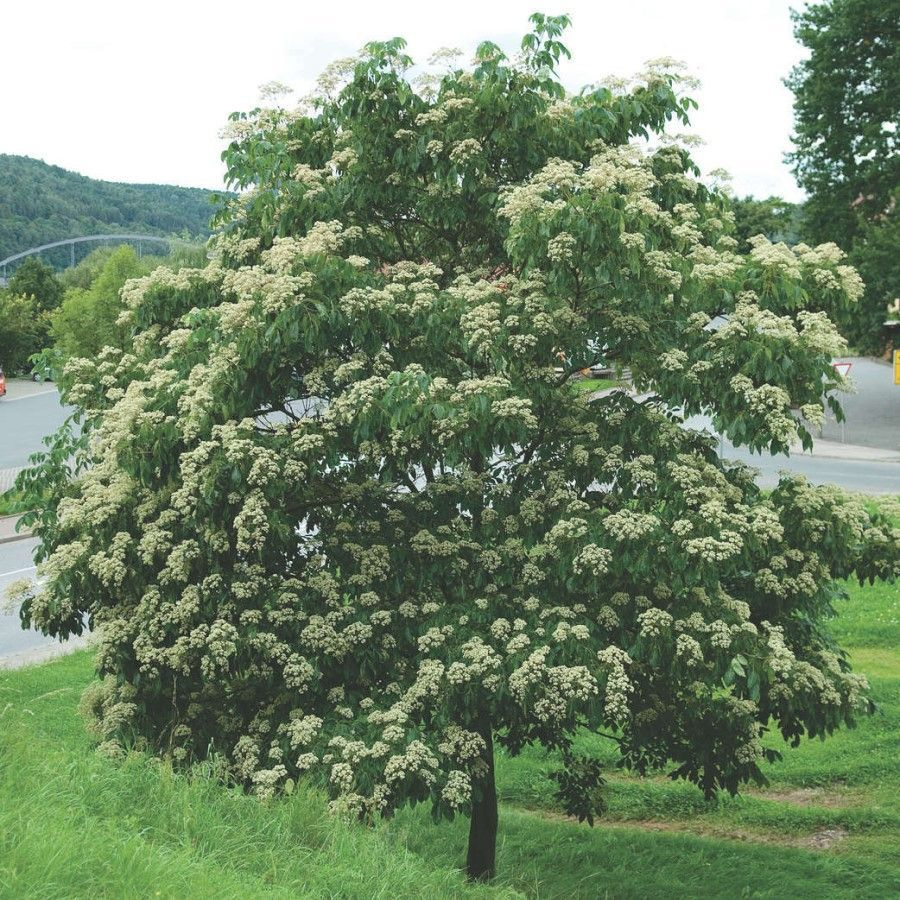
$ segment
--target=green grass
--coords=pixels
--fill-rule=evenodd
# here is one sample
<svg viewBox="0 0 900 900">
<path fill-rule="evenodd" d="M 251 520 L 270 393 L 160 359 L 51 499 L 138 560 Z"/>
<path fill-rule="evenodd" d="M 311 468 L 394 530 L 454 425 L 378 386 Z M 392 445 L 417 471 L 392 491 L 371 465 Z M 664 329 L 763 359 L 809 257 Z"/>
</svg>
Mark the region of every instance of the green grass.
<svg viewBox="0 0 900 900">
<path fill-rule="evenodd" d="M 593 392 L 610 388 L 623 386 L 621 381 L 608 379 L 588 378 L 584 378 L 572 382 L 572 387 L 578 392 L 585 392 L 583 393 Z"/>
<path fill-rule="evenodd" d="M 407 810 L 373 830 L 344 826 L 327 815 L 322 797 L 306 789 L 267 804 L 221 785 L 203 769 L 187 777 L 136 753 L 121 763 L 96 756 L 76 712 L 78 697 L 93 675 L 87 651 L 40 667 L 0 673 L 0 898 L 463 897 L 595 898 L 748 897 L 883 898 L 900 895 L 900 590 L 895 586 L 850 586 L 833 629 L 850 652 L 856 669 L 869 675 L 879 713 L 825 741 L 807 741 L 792 751 L 774 734 L 767 742 L 784 750 L 784 761 L 767 767 L 770 786 L 707 802 L 692 785 L 611 771 L 608 815 L 593 829 L 570 822 L 558 809 L 546 772 L 555 766 L 553 755 L 531 749 L 514 759 L 498 758 L 501 815 L 497 881 L 489 886 L 467 886 L 460 873 L 465 851 L 467 821 L 434 826 L 424 809 Z M 612 767 L 612 742 L 595 737 L 582 740 Z"/>
<path fill-rule="evenodd" d="M 174 775 L 168 767 L 136 754 L 117 764 L 93 754 L 76 711 L 77 697 L 92 675 L 90 655 L 84 651 L 55 663 L 0 675 L 0 898 L 137 897 L 415 897 L 503 896 L 502 890 L 468 888 L 454 867 L 436 865 L 403 847 L 402 834 L 385 827 L 372 832 L 343 826 L 329 816 L 319 795 L 301 790 L 291 797 L 268 805 L 221 785 L 202 771 L 190 778 Z"/>
<path fill-rule="evenodd" d="M 16 514 L 20 514 L 26 511 L 22 492 L 18 491 L 14 488 L 11 488 L 5 492 L 0 493 L 0 516 L 4 516 Z"/>
<path fill-rule="evenodd" d="M 900 890 L 896 867 L 891 866 L 889 838 L 897 822 L 889 809 L 882 818 L 865 805 L 849 815 L 840 810 L 810 810 L 756 797 L 706 804 L 694 788 L 649 779 L 613 782 L 610 822 L 592 829 L 574 824 L 520 794 L 531 773 L 547 761 L 532 755 L 500 763 L 503 803 L 497 882 L 487 887 L 468 887 L 459 873 L 465 846 L 466 821 L 434 827 L 423 810 L 409 810 L 373 831 L 346 827 L 328 817 L 320 796 L 304 790 L 268 805 L 219 785 L 202 770 L 187 778 L 136 753 L 121 764 L 94 755 L 75 709 L 80 692 L 91 676 L 91 656 L 83 652 L 41 667 L 0 675 L 0 898 L 137 897 L 513 897 L 673 897 L 705 897 L 887 897 Z M 826 853 L 790 846 L 789 836 L 824 826 L 860 829 L 860 843 Z"/>
</svg>

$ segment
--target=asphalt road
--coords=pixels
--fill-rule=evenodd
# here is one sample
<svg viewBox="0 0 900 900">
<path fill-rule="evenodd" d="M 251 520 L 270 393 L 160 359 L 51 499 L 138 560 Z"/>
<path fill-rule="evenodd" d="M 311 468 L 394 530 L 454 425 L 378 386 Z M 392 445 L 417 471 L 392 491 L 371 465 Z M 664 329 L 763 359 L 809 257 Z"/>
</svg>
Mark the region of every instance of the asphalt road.
<svg viewBox="0 0 900 900">
<path fill-rule="evenodd" d="M 795 454 L 789 457 L 782 455 L 777 456 L 752 454 L 742 448 L 735 448 L 725 440 L 720 455 L 727 459 L 738 459 L 761 471 L 756 483 L 765 488 L 773 487 L 778 483 L 779 472 L 785 470 L 802 474 L 813 484 L 835 484 L 847 490 L 875 494 L 900 494 L 900 462 L 863 461 L 859 460 L 809 456 L 804 454 Z"/>
<path fill-rule="evenodd" d="M 36 385 L 41 390 L 27 394 L 16 382 L 11 382 L 7 396 L 0 401 L 0 470 L 26 466 L 30 455 L 43 448 L 42 441 L 43 437 L 57 430 L 69 413 L 69 409 L 60 405 L 58 392 L 49 385 L 43 387 Z"/>
<path fill-rule="evenodd" d="M 849 491 L 879 494 L 900 494 L 900 454 L 885 451 L 884 456 L 894 458 L 890 460 L 854 459 L 852 447 L 845 458 L 841 458 L 842 445 L 832 442 L 830 450 L 837 451 L 834 455 L 811 455 L 798 450 L 790 455 L 777 455 L 753 453 L 742 447 L 736 447 L 727 440 L 720 438 L 719 455 L 726 459 L 739 460 L 757 469 L 760 473 L 756 481 L 763 487 L 775 487 L 780 472 L 785 470 L 803 475 L 815 484 L 834 484 Z M 698 415 L 687 419 L 686 427 L 715 433 L 709 417 Z M 861 453 L 880 454 L 868 450 L 862 445 L 856 445 Z M 900 438 L 900 422 L 894 425 L 893 432 Z"/>
<path fill-rule="evenodd" d="M 857 392 L 837 395 L 846 416 L 846 422 L 839 426 L 830 414 L 820 436 L 826 440 L 890 450 L 900 450 L 900 385 L 893 384 L 893 368 L 889 363 L 865 358 L 847 357 L 842 359 L 852 364 L 849 374 Z"/>
<path fill-rule="evenodd" d="M 8 585 L 22 578 L 34 579 L 35 573 L 32 554 L 37 543 L 36 539 L 30 539 L 0 544 L 0 604 L 4 598 Z M 0 650 L 0 658 L 47 645 L 58 643 L 55 639 L 46 637 L 33 630 L 24 631 L 21 627 L 18 614 L 7 614 L 6 606 L 0 606 Z"/>
</svg>

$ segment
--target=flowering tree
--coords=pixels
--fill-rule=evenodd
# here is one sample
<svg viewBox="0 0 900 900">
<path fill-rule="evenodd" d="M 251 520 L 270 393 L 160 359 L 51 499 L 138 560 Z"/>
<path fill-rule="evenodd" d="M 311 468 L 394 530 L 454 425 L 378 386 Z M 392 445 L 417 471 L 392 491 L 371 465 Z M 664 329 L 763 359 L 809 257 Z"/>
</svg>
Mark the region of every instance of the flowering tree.
<svg viewBox="0 0 900 900">
<path fill-rule="evenodd" d="M 51 491 L 34 517 L 46 583 L 24 592 L 23 619 L 59 636 L 82 631 L 84 616 L 98 633 L 98 681 L 84 697 L 106 752 L 145 747 L 183 762 L 217 753 L 236 777 L 265 797 L 308 776 L 327 786 L 338 810 L 366 819 L 426 800 L 437 818 L 470 815 L 469 874 L 491 876 L 497 825 L 494 744 L 513 754 L 534 741 L 560 751 L 559 794 L 568 811 L 591 822 L 601 803 L 599 765 L 577 753 L 579 729 L 601 730 L 617 742 L 623 763 L 640 771 L 666 764 L 710 794 L 761 777 L 762 735 L 770 721 L 789 739 L 826 734 L 867 708 L 865 688 L 823 626 L 845 576 L 889 576 L 897 542 L 882 522 L 832 491 L 789 477 L 763 496 L 747 468 L 718 459 L 711 438 L 681 428 L 681 414 L 705 411 L 735 441 L 759 450 L 785 450 L 822 419 L 824 394 L 841 386 L 829 360 L 843 345 L 826 316 L 803 309 L 812 294 L 853 301 L 861 286 L 834 246 L 789 248 L 759 240 L 748 257 L 736 253 L 725 199 L 698 180 L 688 152 L 675 142 L 646 150 L 633 143 L 687 117 L 677 77 L 653 66 L 634 84 L 567 95 L 554 76 L 565 19 L 537 16 L 515 64 L 484 43 L 472 69 L 453 68 L 413 89 L 401 40 L 370 44 L 359 58 L 329 71 L 310 107 L 236 115 L 226 161 L 241 198 L 222 215 L 215 259 L 204 270 L 158 271 L 125 287 L 131 348 L 70 364 L 65 391 L 86 424 L 74 480 L 63 472 L 73 449 L 65 432 L 21 484 Z M 575 373 L 598 359 L 629 368 L 638 391 L 588 399 L 570 386 Z"/>
</svg>

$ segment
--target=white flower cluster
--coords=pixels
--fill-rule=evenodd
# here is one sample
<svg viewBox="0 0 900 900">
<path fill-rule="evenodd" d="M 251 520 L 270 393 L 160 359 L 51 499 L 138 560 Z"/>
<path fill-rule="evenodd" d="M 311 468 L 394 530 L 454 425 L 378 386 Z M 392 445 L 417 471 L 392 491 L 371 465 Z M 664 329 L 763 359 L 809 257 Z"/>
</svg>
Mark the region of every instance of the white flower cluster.
<svg viewBox="0 0 900 900">
<path fill-rule="evenodd" d="M 840 334 L 834 324 L 824 312 L 800 311 L 797 317 L 800 328 L 799 344 L 830 357 L 838 356 L 845 352 L 847 348 L 846 341 Z"/>
<path fill-rule="evenodd" d="M 631 664 L 631 659 L 625 651 L 618 647 L 611 645 L 596 654 L 601 666 L 607 670 L 606 688 L 604 702 L 604 709 L 607 719 L 616 723 L 623 723 L 630 714 L 629 696 L 634 693 L 634 687 L 626 673 L 626 666 Z"/>
<path fill-rule="evenodd" d="M 795 281 L 799 281 L 801 277 L 801 270 L 799 262 L 794 252 L 784 243 L 774 244 L 761 234 L 750 239 L 751 248 L 750 255 L 751 259 L 769 273 L 778 274 Z"/>
<path fill-rule="evenodd" d="M 441 792 L 442 799 L 448 803 L 454 810 L 464 810 L 471 801 L 472 789 L 471 776 L 466 772 L 459 770 L 451 770 L 448 774 L 446 782 Z"/>
<path fill-rule="evenodd" d="M 482 148 L 480 142 L 474 139 L 470 138 L 456 142 L 450 151 L 449 156 L 451 161 L 458 164 L 467 162 L 474 157 L 481 153 Z"/>
<path fill-rule="evenodd" d="M 694 666 L 703 662 L 703 653 L 700 643 L 694 638 L 686 634 L 679 634 L 676 640 L 676 656 L 684 660 L 686 666 Z"/>
<path fill-rule="evenodd" d="M 684 542 L 685 551 L 690 555 L 698 557 L 706 562 L 712 563 L 726 561 L 739 554 L 743 548 L 743 540 L 740 534 L 734 531 L 722 530 L 718 538 L 710 536 L 692 538 Z"/>
<path fill-rule="evenodd" d="M 674 619 L 668 612 L 658 608 L 652 607 L 639 614 L 638 618 L 638 622 L 640 626 L 640 633 L 643 637 L 654 638 L 663 636 L 672 626 Z"/>
<path fill-rule="evenodd" d="M 616 541 L 636 541 L 653 533 L 660 525 L 659 519 L 654 514 L 638 512 L 629 508 L 625 508 L 607 516 L 603 521 L 604 530 L 612 536 Z"/>
<path fill-rule="evenodd" d="M 547 254 L 548 258 L 553 262 L 561 264 L 572 261 L 577 242 L 573 236 L 567 232 L 561 232 L 548 241 Z"/>
<path fill-rule="evenodd" d="M 435 778 L 435 770 L 438 766 L 439 762 L 437 758 L 425 744 L 415 739 L 407 747 L 404 753 L 392 756 L 388 759 L 384 769 L 384 780 L 390 786 L 410 778 L 417 778 L 428 785 L 432 784 Z"/>
<path fill-rule="evenodd" d="M 575 164 L 559 159 L 552 159 L 527 183 L 510 189 L 506 193 L 498 210 L 499 215 L 510 220 L 512 224 L 516 223 L 526 214 L 563 208 L 564 201 L 558 194 L 566 195 L 575 188 L 578 178 L 578 170 Z"/>
<path fill-rule="evenodd" d="M 735 375 L 730 382 L 731 390 L 742 395 L 750 410 L 761 417 L 765 422 L 767 428 L 772 437 L 784 443 L 789 443 L 797 437 L 797 422 L 791 414 L 791 402 L 790 397 L 784 388 L 771 384 L 766 384 L 756 387 L 746 375 Z"/>
<path fill-rule="evenodd" d="M 612 552 L 608 549 L 600 547 L 592 543 L 582 548 L 574 560 L 573 565 L 574 571 L 578 574 L 588 574 L 598 577 L 606 573 L 613 558 Z"/>
</svg>

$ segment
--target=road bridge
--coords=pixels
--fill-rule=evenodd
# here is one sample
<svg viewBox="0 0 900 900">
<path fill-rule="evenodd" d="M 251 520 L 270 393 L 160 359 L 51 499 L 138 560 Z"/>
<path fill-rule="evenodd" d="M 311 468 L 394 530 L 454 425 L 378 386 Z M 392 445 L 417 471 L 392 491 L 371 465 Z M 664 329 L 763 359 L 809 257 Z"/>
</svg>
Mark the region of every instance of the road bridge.
<svg viewBox="0 0 900 900">
<path fill-rule="evenodd" d="M 18 262 L 30 256 L 39 254 L 46 251 L 66 246 L 70 246 L 70 267 L 75 267 L 75 249 L 77 244 L 93 242 L 100 243 L 136 243 L 139 257 L 141 257 L 144 243 L 162 244 L 168 247 L 172 239 L 155 235 L 122 233 L 124 234 L 108 234 L 85 236 L 64 239 L 48 243 L 19 252 L 0 260 L 0 286 L 7 282 L 8 265 Z"/>
</svg>

